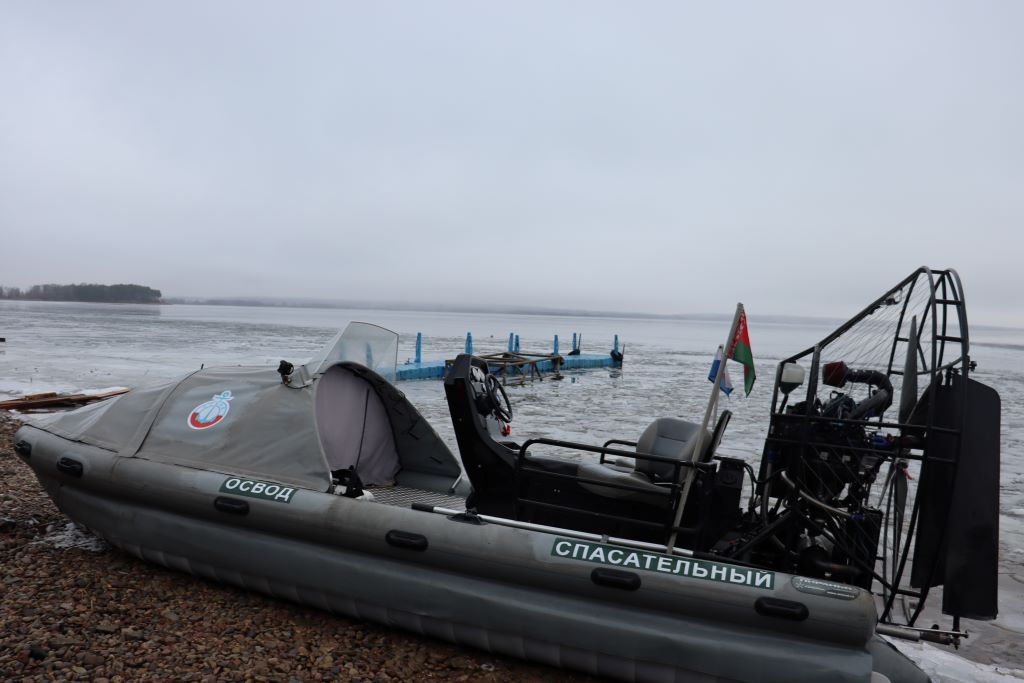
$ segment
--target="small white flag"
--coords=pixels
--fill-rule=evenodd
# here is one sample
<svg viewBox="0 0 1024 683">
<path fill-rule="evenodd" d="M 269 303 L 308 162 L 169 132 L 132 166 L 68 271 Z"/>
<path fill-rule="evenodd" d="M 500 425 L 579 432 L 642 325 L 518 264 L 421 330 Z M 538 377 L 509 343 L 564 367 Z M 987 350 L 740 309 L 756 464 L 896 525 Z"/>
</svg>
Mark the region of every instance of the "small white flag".
<svg viewBox="0 0 1024 683">
<path fill-rule="evenodd" d="M 713 383 L 720 364 L 723 362 L 723 346 L 720 345 L 717 351 L 708 376 L 709 381 Z M 722 369 L 722 376 L 720 384 L 720 388 L 728 397 L 733 390 L 733 386 L 728 373 L 727 364 Z"/>
</svg>

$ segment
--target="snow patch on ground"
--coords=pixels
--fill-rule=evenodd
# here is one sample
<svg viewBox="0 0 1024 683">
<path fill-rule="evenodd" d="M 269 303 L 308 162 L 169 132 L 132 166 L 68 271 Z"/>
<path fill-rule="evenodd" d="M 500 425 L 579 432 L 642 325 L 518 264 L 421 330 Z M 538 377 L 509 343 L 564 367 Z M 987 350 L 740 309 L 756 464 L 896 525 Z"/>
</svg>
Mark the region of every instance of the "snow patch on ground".
<svg viewBox="0 0 1024 683">
<path fill-rule="evenodd" d="M 60 549 L 68 549 L 75 548 L 97 553 L 103 552 L 110 548 L 108 544 L 72 522 L 68 522 L 62 526 L 51 525 L 47 532 L 37 543 L 45 544 Z"/>
<path fill-rule="evenodd" d="M 121 386 L 109 386 L 111 387 L 106 387 L 94 389 L 85 389 L 81 391 L 82 394 L 87 395 L 96 395 L 110 392 L 115 391 L 119 391 L 128 389 L 127 387 Z"/>
<path fill-rule="evenodd" d="M 931 677 L 934 683 L 1024 683 L 1024 669 L 982 664 L 968 660 L 955 654 L 955 651 L 940 648 L 924 642 L 914 642 L 897 639 L 887 639 L 898 649 L 913 661 L 926 673 Z"/>
</svg>

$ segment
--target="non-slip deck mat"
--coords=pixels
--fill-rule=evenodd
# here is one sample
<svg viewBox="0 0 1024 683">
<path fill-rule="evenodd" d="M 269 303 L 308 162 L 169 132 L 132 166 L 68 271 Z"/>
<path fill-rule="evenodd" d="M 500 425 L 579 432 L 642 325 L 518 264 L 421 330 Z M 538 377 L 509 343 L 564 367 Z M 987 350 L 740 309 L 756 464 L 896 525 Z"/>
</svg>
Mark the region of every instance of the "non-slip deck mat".
<svg viewBox="0 0 1024 683">
<path fill-rule="evenodd" d="M 465 498 L 414 488 L 395 485 L 390 487 L 373 487 L 366 489 L 373 494 L 375 502 L 400 507 L 411 507 L 413 503 L 418 503 L 462 511 L 465 509 Z"/>
</svg>

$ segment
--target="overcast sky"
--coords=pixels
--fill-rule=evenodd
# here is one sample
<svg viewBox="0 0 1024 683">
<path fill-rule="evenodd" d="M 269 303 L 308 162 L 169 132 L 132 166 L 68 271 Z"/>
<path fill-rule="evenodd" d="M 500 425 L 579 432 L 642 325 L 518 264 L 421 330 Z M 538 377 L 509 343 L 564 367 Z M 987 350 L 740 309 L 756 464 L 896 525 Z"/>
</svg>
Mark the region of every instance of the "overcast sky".
<svg viewBox="0 0 1024 683">
<path fill-rule="evenodd" d="M 0 3 L 0 284 L 23 287 L 42 282 L 132 282 L 160 288 L 166 296 L 276 296 L 526 305 L 657 312 L 729 313 L 739 299 L 754 313 L 845 316 L 920 264 L 959 269 L 974 321 L 1024 327 L 1024 3 L 1020 2 L 631 2 L 386 2 L 7 2 Z"/>
</svg>

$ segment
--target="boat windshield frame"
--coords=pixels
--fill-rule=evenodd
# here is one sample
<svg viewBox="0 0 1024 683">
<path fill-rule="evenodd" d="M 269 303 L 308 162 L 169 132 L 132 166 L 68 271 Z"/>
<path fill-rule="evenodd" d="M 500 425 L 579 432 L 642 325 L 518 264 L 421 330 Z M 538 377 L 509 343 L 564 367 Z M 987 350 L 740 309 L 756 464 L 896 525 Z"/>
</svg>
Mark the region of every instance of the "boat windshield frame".
<svg viewBox="0 0 1024 683">
<path fill-rule="evenodd" d="M 322 350 L 303 366 L 309 378 L 316 378 L 333 365 L 343 362 L 352 362 L 369 368 L 388 381 L 395 381 L 397 373 L 397 362 L 399 338 L 398 333 L 376 324 L 357 321 L 352 321 L 327 344 Z"/>
</svg>

